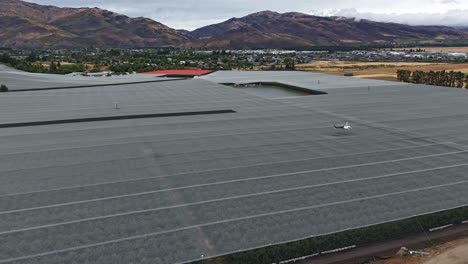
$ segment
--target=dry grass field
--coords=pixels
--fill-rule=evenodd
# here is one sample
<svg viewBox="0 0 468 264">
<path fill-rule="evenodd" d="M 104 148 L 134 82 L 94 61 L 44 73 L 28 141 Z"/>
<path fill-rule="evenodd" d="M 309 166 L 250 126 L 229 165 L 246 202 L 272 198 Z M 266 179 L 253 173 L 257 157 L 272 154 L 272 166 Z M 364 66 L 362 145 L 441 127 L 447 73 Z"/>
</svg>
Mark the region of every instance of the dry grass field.
<svg viewBox="0 0 468 264">
<path fill-rule="evenodd" d="M 364 62 L 342 61 L 317 61 L 313 63 L 296 65 L 297 70 L 325 73 L 330 74 L 343 75 L 348 73 L 352 73 L 354 77 L 384 80 L 397 81 L 396 72 L 398 69 L 402 69 L 414 71 L 420 70 L 421 71 L 439 71 L 443 70 L 450 71 L 461 71 L 468 74 L 468 63 L 460 64 L 438 63 L 399 62 Z"/>
<path fill-rule="evenodd" d="M 46 68 L 49 68 L 50 66 L 50 62 L 35 62 L 36 65 L 41 65 Z M 94 64 L 85 64 L 87 70 L 92 70 L 96 67 L 95 66 Z M 110 67 L 108 66 L 100 66 L 99 69 L 99 71 L 108 71 Z M 70 65 L 75 63 L 73 63 L 67 62 L 61 61 L 60 64 L 63 65 Z"/>
</svg>

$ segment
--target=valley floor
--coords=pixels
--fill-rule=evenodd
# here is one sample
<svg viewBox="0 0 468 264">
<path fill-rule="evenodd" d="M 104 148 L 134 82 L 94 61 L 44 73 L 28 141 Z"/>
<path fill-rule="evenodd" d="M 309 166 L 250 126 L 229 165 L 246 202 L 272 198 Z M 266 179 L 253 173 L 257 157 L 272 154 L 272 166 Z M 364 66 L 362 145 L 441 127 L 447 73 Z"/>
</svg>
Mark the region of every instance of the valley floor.
<svg viewBox="0 0 468 264">
<path fill-rule="evenodd" d="M 315 61 L 317 62 L 306 64 L 302 64 L 295 66 L 299 70 L 339 75 L 349 74 L 353 74 L 354 77 L 361 78 L 374 79 L 392 81 L 397 81 L 396 74 L 397 70 L 401 69 L 413 71 L 440 71 L 444 70 L 449 71 L 460 71 L 468 74 L 468 63 L 453 64 L 449 63 L 436 63 L 402 62 L 366 62 L 344 61 Z"/>
</svg>

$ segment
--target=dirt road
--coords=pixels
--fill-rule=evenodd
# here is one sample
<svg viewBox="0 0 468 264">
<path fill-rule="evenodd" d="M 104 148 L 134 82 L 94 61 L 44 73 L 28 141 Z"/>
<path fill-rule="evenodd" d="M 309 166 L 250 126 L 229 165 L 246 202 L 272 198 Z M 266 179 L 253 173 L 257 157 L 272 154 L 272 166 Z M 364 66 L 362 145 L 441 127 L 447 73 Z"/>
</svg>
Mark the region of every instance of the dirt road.
<svg viewBox="0 0 468 264">
<path fill-rule="evenodd" d="M 357 248 L 346 252 L 324 256 L 303 261 L 301 264 L 360 264 L 364 263 L 383 264 L 418 264 L 429 259 L 425 258 L 422 258 L 416 262 L 409 262 L 410 259 L 406 259 L 406 262 L 390 262 L 396 259 L 390 259 L 383 262 L 382 261 L 378 262 L 379 258 L 386 257 L 393 257 L 400 247 L 406 247 L 412 249 L 437 248 L 441 244 L 463 238 L 468 238 L 468 228 L 468 224 L 465 224 L 429 233 L 420 234 L 412 237 L 379 243 Z M 459 254 L 458 250 L 453 253 L 449 253 L 446 258 L 450 258 L 454 254 Z M 428 263 L 431 264 L 455 264 L 450 262 L 447 263 L 441 262 Z M 468 264 L 468 262 L 461 262 L 456 264 Z M 466 250 L 468 253 L 468 239 L 467 240 Z M 464 254 L 459 256 L 463 258 Z"/>
<path fill-rule="evenodd" d="M 468 264 L 468 239 L 464 239 L 446 244 L 450 244 L 448 246 L 444 245 L 445 248 L 441 250 L 439 254 L 434 256 L 434 257 L 427 261 L 423 262 L 425 264 Z"/>
</svg>

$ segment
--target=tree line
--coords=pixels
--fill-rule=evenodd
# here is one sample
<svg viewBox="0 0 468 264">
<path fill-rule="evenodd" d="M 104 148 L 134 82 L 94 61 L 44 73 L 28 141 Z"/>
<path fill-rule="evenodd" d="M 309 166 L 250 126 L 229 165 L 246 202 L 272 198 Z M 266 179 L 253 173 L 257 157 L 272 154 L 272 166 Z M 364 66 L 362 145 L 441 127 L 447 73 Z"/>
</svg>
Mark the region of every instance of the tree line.
<svg viewBox="0 0 468 264">
<path fill-rule="evenodd" d="M 468 75 L 462 72 L 446 71 L 433 71 L 427 72 L 421 71 L 397 70 L 397 79 L 402 82 L 431 85 L 440 86 L 452 87 L 457 88 L 468 88 Z"/>
<path fill-rule="evenodd" d="M 41 73 L 64 74 L 68 74 L 74 72 L 82 72 L 86 70 L 85 64 L 76 63 L 72 64 L 62 64 L 58 62 L 51 61 L 48 67 L 41 64 L 33 63 L 36 58 L 35 55 L 28 56 L 25 60 L 17 59 L 13 57 L 6 53 L 2 53 L 4 54 L 0 54 L 0 63 L 4 63 L 12 67 L 23 71 L 35 73 Z"/>
</svg>

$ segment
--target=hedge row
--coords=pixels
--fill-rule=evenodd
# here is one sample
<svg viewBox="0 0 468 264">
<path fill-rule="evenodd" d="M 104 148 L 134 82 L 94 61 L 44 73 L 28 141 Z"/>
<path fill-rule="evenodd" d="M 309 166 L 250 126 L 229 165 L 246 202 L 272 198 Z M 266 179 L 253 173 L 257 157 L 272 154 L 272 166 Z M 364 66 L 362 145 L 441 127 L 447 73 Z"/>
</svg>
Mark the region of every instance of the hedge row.
<svg viewBox="0 0 468 264">
<path fill-rule="evenodd" d="M 351 230 L 323 236 L 315 237 L 299 241 L 252 250 L 195 262 L 197 264 L 243 264 L 248 263 L 265 264 L 278 263 L 282 261 L 296 258 L 304 256 L 353 245 L 362 246 L 373 243 L 402 238 L 412 235 L 418 234 L 433 228 L 450 224 L 458 224 L 468 219 L 468 206 L 455 209 L 429 214 L 392 222 Z"/>
</svg>

